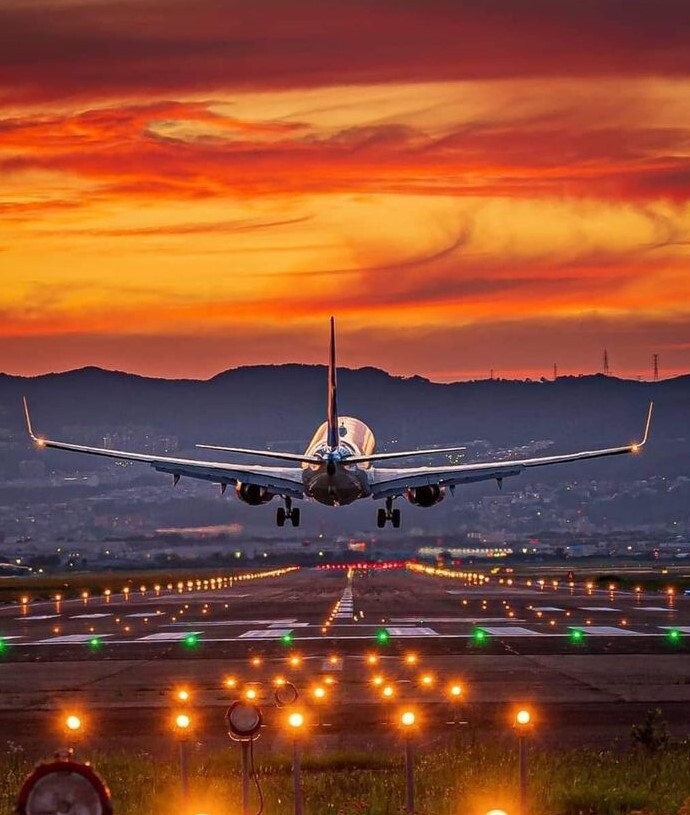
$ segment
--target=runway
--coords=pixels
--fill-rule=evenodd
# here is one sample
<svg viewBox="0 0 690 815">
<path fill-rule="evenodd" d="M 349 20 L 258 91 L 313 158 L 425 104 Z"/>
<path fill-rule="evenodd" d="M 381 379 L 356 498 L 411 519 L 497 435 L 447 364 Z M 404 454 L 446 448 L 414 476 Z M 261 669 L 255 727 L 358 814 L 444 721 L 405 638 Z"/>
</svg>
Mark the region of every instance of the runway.
<svg viewBox="0 0 690 815">
<path fill-rule="evenodd" d="M 544 731 L 567 741 L 595 740 L 626 729 L 651 707 L 662 706 L 679 730 L 690 724 L 690 597 L 593 589 L 584 584 L 540 584 L 534 579 L 460 579 L 405 570 L 347 573 L 340 570 L 301 570 L 265 579 L 201 585 L 160 587 L 71 601 L 33 603 L 0 607 L 0 724 L 14 741 L 34 744 L 37 732 L 53 728 L 57 711 L 78 707 L 110 725 L 108 744 L 141 745 L 166 731 L 176 688 L 188 686 L 198 717 L 213 724 L 204 729 L 209 739 L 224 740 L 222 712 L 229 702 L 252 687 L 270 722 L 282 714 L 274 705 L 277 682 L 293 682 L 303 703 L 318 720 L 321 736 L 347 746 L 354 721 L 375 739 L 396 705 L 411 704 L 424 709 L 430 725 L 441 732 L 459 732 L 459 720 L 488 728 L 504 726 L 511 707 L 525 702 L 543 711 Z M 323 702 L 311 696 L 317 683 L 325 689 Z M 462 687 L 461 699 L 450 696 L 453 683 Z M 386 684 L 392 689 L 388 700 L 381 695 Z"/>
</svg>

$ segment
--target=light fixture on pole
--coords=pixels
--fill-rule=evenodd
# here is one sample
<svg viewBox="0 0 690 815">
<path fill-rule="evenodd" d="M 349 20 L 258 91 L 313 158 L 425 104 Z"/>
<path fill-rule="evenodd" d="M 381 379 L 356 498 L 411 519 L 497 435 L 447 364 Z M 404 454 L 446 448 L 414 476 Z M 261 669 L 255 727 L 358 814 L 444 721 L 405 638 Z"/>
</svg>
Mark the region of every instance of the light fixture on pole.
<svg viewBox="0 0 690 815">
<path fill-rule="evenodd" d="M 249 815 L 249 795 L 250 779 L 253 772 L 253 762 L 252 758 L 253 746 L 253 741 L 259 737 L 262 724 L 262 715 L 260 710 L 257 706 L 244 701 L 236 701 L 228 709 L 225 716 L 225 720 L 230 738 L 240 743 L 242 759 L 242 815 Z"/>
<path fill-rule="evenodd" d="M 406 790 L 406 814 L 413 815 L 414 811 L 414 755 L 412 735 L 414 731 L 416 723 L 416 716 L 414 712 L 410 710 L 405 710 L 400 717 L 400 725 L 405 737 L 405 768 Z"/>
<path fill-rule="evenodd" d="M 303 800 L 301 782 L 301 735 L 305 722 L 305 717 L 301 712 L 295 711 L 289 715 L 287 721 L 288 727 L 293 736 L 293 780 L 294 802 L 294 815 L 303 815 Z"/>
<path fill-rule="evenodd" d="M 523 708 L 515 712 L 514 724 L 514 728 L 518 736 L 519 782 L 519 809 L 520 815 L 527 815 L 527 747 L 526 738 L 533 730 L 532 715 L 529 709 Z"/>
</svg>

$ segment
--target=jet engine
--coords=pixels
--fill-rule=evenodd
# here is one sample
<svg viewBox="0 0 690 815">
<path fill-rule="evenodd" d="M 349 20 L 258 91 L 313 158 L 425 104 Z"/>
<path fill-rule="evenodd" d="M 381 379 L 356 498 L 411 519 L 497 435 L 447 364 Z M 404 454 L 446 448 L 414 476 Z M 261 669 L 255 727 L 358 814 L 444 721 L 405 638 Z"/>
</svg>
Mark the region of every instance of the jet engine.
<svg viewBox="0 0 690 815">
<path fill-rule="evenodd" d="M 253 506 L 257 506 L 271 501 L 274 496 L 267 488 L 262 486 L 240 482 L 238 481 L 235 488 L 236 495 L 243 502 Z"/>
<path fill-rule="evenodd" d="M 433 484 L 412 488 L 406 489 L 405 496 L 410 503 L 414 505 L 427 508 L 432 506 L 442 501 L 445 496 L 445 488 L 437 484 Z"/>
</svg>

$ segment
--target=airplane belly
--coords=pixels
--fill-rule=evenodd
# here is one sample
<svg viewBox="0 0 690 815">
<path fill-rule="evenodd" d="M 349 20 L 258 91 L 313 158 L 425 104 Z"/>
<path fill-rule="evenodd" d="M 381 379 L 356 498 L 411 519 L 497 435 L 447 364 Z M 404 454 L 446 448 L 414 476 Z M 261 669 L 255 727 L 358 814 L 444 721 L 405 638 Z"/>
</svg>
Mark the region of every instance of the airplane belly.
<svg viewBox="0 0 690 815">
<path fill-rule="evenodd" d="M 340 506 L 349 504 L 369 494 L 370 490 L 369 483 L 365 473 L 355 468 L 346 470 L 339 466 L 334 475 L 329 475 L 324 468 L 317 470 L 306 470 L 304 474 L 305 492 L 308 497 L 322 504 L 330 506 Z"/>
</svg>

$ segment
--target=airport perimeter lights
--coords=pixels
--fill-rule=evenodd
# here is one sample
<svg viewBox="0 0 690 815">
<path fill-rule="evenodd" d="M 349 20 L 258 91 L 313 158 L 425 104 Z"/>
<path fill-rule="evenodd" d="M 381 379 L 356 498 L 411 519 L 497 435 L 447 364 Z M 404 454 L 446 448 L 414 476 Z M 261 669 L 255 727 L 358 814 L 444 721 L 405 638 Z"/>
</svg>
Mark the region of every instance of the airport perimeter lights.
<svg viewBox="0 0 690 815">
<path fill-rule="evenodd" d="M 520 815 L 527 815 L 527 747 L 526 738 L 533 730 L 532 712 L 527 708 L 523 708 L 516 711 L 514 719 L 514 728 L 518 736 L 519 784 L 519 809 Z"/>
<path fill-rule="evenodd" d="M 301 737 L 305 723 L 305 718 L 303 714 L 298 711 L 291 712 L 287 719 L 287 725 L 293 736 L 293 780 L 294 802 L 294 815 L 303 815 L 303 801 L 301 779 Z"/>
</svg>

